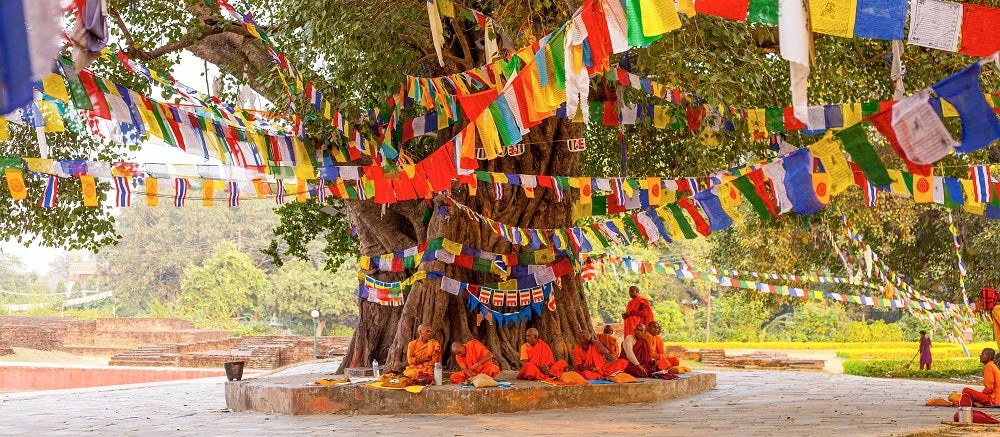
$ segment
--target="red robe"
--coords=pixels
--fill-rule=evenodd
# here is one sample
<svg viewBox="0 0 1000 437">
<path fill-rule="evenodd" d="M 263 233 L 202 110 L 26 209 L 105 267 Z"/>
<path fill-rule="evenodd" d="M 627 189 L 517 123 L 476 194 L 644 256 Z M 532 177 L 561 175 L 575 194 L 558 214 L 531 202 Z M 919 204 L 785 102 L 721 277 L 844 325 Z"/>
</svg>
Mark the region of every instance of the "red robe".
<svg viewBox="0 0 1000 437">
<path fill-rule="evenodd" d="M 642 338 L 638 338 L 633 347 L 633 353 L 636 359 L 640 363 L 638 366 L 627 360 L 627 355 L 624 349 L 619 357 L 627 362 L 627 367 L 623 370 L 629 374 L 636 377 L 647 377 L 652 373 L 657 371 L 655 365 L 651 364 L 652 358 L 649 348 L 649 342 Z"/>
<path fill-rule="evenodd" d="M 485 357 L 489 352 L 485 345 L 474 339 L 465 344 L 466 353 L 464 357 L 455 355 L 455 358 L 461 369 L 469 369 L 474 375 L 485 374 L 491 377 L 495 377 L 500 371 L 498 366 L 490 360 L 474 368 L 470 367 Z M 450 380 L 455 383 L 461 383 L 467 380 L 469 377 L 464 371 L 460 371 L 451 375 Z"/>
<path fill-rule="evenodd" d="M 599 348 L 592 345 L 585 349 L 578 345 L 574 347 L 573 356 L 573 360 L 578 372 L 585 378 L 591 380 L 603 379 L 616 373 L 623 371 L 628 364 L 627 360 L 618 360 L 612 363 L 606 363 L 605 359 Z"/>
<path fill-rule="evenodd" d="M 679 365 L 679 358 L 665 355 L 665 347 L 662 338 L 659 336 L 652 336 L 655 346 L 651 351 L 652 359 L 656 360 L 658 370 L 666 370 L 672 367 Z"/>
<path fill-rule="evenodd" d="M 648 300 L 640 296 L 638 296 L 629 301 L 625 309 L 627 316 L 624 320 L 624 336 L 632 335 L 636 326 L 641 323 L 647 325 L 654 320 L 652 311 Z"/>
<path fill-rule="evenodd" d="M 520 358 L 522 361 L 527 360 L 523 365 L 517 376 L 517 379 L 536 380 L 545 380 L 553 378 L 558 378 L 566 369 L 568 365 L 565 361 L 561 360 L 556 361 L 550 347 L 543 341 L 539 339 L 536 345 L 532 346 L 527 343 L 523 344 L 520 349 Z M 548 367 L 548 372 L 542 372 L 541 367 Z"/>
</svg>

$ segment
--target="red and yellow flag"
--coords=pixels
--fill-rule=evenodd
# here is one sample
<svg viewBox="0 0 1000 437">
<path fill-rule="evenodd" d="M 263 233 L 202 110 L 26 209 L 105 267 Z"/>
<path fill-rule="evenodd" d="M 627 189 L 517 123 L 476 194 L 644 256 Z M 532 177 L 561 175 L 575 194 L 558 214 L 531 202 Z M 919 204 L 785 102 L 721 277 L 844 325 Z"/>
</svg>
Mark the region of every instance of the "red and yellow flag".
<svg viewBox="0 0 1000 437">
<path fill-rule="evenodd" d="M 96 181 L 93 176 L 85 175 L 80 175 L 79 179 L 82 187 L 83 201 L 83 205 L 87 207 L 95 207 L 99 206 L 99 201 L 97 196 Z"/>
<path fill-rule="evenodd" d="M 158 206 L 158 181 L 153 178 L 145 178 L 146 195 L 147 205 L 153 207 Z"/>
<path fill-rule="evenodd" d="M 9 190 L 12 198 L 17 201 L 25 199 L 27 194 L 22 173 L 20 169 L 14 168 L 5 168 L 5 174 Z"/>
</svg>

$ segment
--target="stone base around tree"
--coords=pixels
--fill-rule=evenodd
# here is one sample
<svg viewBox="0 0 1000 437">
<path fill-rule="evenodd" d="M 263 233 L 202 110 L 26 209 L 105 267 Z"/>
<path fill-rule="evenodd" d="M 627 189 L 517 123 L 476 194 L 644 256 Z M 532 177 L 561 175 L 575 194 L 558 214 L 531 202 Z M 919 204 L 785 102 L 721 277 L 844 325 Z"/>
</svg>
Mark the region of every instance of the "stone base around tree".
<svg viewBox="0 0 1000 437">
<path fill-rule="evenodd" d="M 509 388 L 463 388 L 451 382 L 441 386 L 428 386 L 416 394 L 401 390 L 371 388 L 364 383 L 343 384 L 325 387 L 311 384 L 318 378 L 340 378 L 324 374 L 277 376 L 227 382 L 225 386 L 225 395 L 228 408 L 236 412 L 257 412 L 269 414 L 305 415 L 322 414 L 366 415 L 412 414 L 478 414 L 503 413 L 549 409 L 592 407 L 622 404 L 660 402 L 706 391 L 716 386 L 716 374 L 701 372 L 687 374 L 685 379 L 670 380 L 640 379 L 639 383 L 627 384 L 576 386 L 555 386 L 537 382 L 514 380 L 515 372 L 502 372 L 497 379 L 511 381 L 514 385 Z"/>
</svg>

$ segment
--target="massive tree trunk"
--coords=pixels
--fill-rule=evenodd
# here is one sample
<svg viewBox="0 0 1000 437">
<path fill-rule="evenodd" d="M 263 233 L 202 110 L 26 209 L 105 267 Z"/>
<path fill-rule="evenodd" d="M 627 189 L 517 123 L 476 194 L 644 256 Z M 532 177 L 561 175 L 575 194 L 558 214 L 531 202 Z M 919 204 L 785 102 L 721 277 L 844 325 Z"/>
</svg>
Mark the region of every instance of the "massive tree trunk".
<svg viewBox="0 0 1000 437">
<path fill-rule="evenodd" d="M 453 363 L 449 346 L 451 342 L 478 338 L 490 348 L 501 368 L 510 369 L 519 365 L 519 346 L 524 340 L 524 329 L 534 326 L 552 347 L 557 359 L 570 356 L 576 332 L 593 329 L 579 276 L 575 274 L 562 277 L 553 288 L 557 308 L 518 326 L 500 327 L 485 321 L 477 324 L 477 316 L 467 311 L 463 298 L 440 291 L 440 279 L 417 282 L 406 296 L 403 307 L 389 307 L 359 300 L 359 323 L 341 368 L 369 366 L 373 359 L 397 369 L 405 365 L 405 346 L 414 338 L 418 325 L 426 323 L 433 327 L 435 336 L 445 348 L 445 363 Z M 497 253 L 508 253 L 527 250 L 504 242 L 487 226 L 471 220 L 449 207 L 447 216 L 436 213 L 442 198 L 437 196 L 429 223 L 424 223 L 425 201 L 402 202 L 384 207 L 369 201 L 347 201 L 348 218 L 357 227 L 362 255 L 376 255 L 398 251 L 438 237 L 444 237 L 469 246 Z M 157 50 L 145 52 L 132 47 L 128 50 L 141 59 L 150 59 L 183 47 L 236 76 L 248 75 L 252 86 L 260 93 L 279 100 L 281 95 L 261 84 L 257 77 L 273 70 L 270 58 L 257 41 L 239 26 L 225 21 L 217 10 L 189 0 L 186 5 L 203 27 L 198 33 Z M 567 190 L 563 202 L 556 202 L 554 193 L 548 189 L 536 189 L 534 198 L 527 198 L 523 189 L 505 185 L 503 201 L 495 201 L 490 185 L 480 183 L 477 196 L 470 196 L 465 187 L 454 184 L 454 198 L 487 216 L 507 224 L 535 228 L 554 228 L 572 226 L 571 212 L 575 191 Z M 525 154 L 486 162 L 485 169 L 491 171 L 540 175 L 574 176 L 579 174 L 579 155 L 569 152 L 564 139 L 582 137 L 582 126 L 553 118 L 533 128 L 523 141 L 528 144 Z M 465 70 L 484 61 L 482 31 L 459 20 L 448 20 L 452 31 L 446 48 L 446 69 L 438 69 L 431 50 L 418 47 L 435 75 Z M 442 271 L 451 278 L 473 284 L 498 282 L 499 278 L 491 274 L 474 272 L 435 261 L 418 267 L 425 270 Z M 398 281 L 412 274 L 411 270 L 403 273 L 366 272 L 379 280 Z"/>
<path fill-rule="evenodd" d="M 516 326 L 502 327 L 483 321 L 477 325 L 477 316 L 466 309 L 463 297 L 450 295 L 440 289 L 440 279 L 416 282 L 407 296 L 402 308 L 381 306 L 363 301 L 359 303 L 360 322 L 350 346 L 343 367 L 369 366 L 373 359 L 397 369 L 405 366 L 405 346 L 414 338 L 419 324 L 428 324 L 433 328 L 435 337 L 445 346 L 445 363 L 451 363 L 449 344 L 476 338 L 488 346 L 502 369 L 516 368 L 519 363 L 519 345 L 524 342 L 524 330 L 534 326 L 552 347 L 557 358 L 569 358 L 577 331 L 592 329 L 588 310 L 578 274 L 564 276 L 553 288 L 557 311 L 545 310 L 542 316 Z M 380 207 L 369 202 L 351 202 L 350 219 L 358 226 L 362 252 L 368 256 L 397 251 L 441 236 L 472 247 L 498 253 L 508 253 L 526 250 L 503 241 L 487 226 L 472 220 L 453 208 L 446 208 L 446 216 L 436 212 L 441 201 L 440 195 L 435 202 L 435 212 L 426 228 L 421 222 L 423 202 L 405 202 L 419 207 L 406 209 L 401 204 L 388 208 L 384 217 Z M 536 228 L 571 227 L 572 196 L 568 191 L 563 202 L 556 202 L 554 193 L 547 189 L 536 189 L 535 198 L 528 198 L 520 187 L 505 186 L 503 200 L 496 201 L 491 187 L 481 182 L 476 196 L 470 196 L 467 189 L 456 184 L 454 198 L 487 216 L 511 225 Z M 487 163 L 486 170 L 499 172 L 550 175 L 578 175 L 580 158 L 568 150 L 562 139 L 582 136 L 582 127 L 562 120 L 552 119 L 532 129 L 523 142 L 531 144 L 522 156 L 501 158 Z M 442 271 L 451 278 L 474 284 L 497 282 L 501 279 L 492 274 L 476 272 L 432 260 L 418 267 L 423 270 Z M 368 273 L 381 280 L 396 281 L 409 275 L 410 271 L 405 273 Z"/>
</svg>

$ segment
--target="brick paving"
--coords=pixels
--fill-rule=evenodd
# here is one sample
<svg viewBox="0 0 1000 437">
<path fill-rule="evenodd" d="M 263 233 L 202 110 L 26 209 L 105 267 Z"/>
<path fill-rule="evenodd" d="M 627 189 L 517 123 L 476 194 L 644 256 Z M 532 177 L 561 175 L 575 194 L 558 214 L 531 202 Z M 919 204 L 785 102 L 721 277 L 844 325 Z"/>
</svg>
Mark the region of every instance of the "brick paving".
<svg viewBox="0 0 1000 437">
<path fill-rule="evenodd" d="M 316 435 L 334 432 L 350 435 L 469 435 L 500 432 L 506 435 L 767 435 L 893 435 L 940 430 L 939 421 L 950 419 L 955 409 L 923 407 L 924 399 L 960 389 L 960 385 L 938 382 L 878 379 L 814 372 L 740 371 L 718 370 L 718 388 L 697 395 L 662 403 L 526 413 L 462 416 L 286 416 L 226 412 L 221 379 L 163 383 L 146 386 L 0 395 L 0 435 L 238 435 Z M 331 364 L 318 364 L 313 370 L 324 371 Z"/>
</svg>

